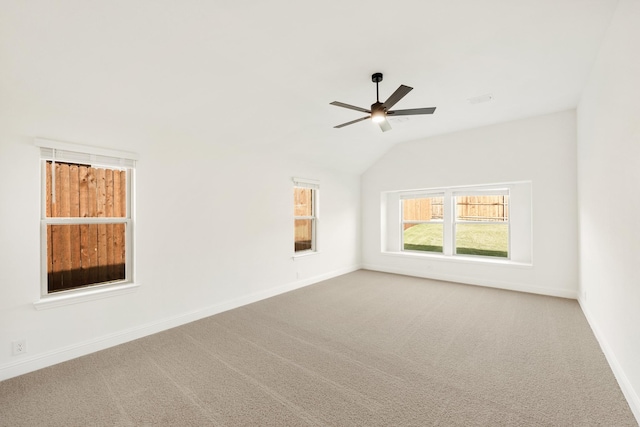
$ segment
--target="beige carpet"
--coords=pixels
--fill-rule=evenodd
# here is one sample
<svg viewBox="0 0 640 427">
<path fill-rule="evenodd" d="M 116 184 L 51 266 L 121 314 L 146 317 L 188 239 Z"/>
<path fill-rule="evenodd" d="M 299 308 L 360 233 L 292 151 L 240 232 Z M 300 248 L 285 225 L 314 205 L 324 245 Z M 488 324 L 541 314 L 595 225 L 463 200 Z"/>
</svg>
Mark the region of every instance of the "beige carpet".
<svg viewBox="0 0 640 427">
<path fill-rule="evenodd" d="M 65 363 L 0 383 L 0 426 L 133 426 L 141 425 L 200 426 L 326 426 L 637 426 L 636 422 L 576 301 L 365 271 L 359 271 Z"/>
</svg>

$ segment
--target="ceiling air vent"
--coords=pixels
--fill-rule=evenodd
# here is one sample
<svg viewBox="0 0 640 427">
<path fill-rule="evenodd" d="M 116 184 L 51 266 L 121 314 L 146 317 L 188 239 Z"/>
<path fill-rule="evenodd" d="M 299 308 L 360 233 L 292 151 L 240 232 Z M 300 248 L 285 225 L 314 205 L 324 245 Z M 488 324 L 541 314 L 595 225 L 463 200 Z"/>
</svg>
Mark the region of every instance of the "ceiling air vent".
<svg viewBox="0 0 640 427">
<path fill-rule="evenodd" d="M 493 97 L 491 94 L 487 94 L 483 95 L 470 98 L 468 100 L 471 105 L 476 104 L 485 103 L 491 101 Z"/>
</svg>

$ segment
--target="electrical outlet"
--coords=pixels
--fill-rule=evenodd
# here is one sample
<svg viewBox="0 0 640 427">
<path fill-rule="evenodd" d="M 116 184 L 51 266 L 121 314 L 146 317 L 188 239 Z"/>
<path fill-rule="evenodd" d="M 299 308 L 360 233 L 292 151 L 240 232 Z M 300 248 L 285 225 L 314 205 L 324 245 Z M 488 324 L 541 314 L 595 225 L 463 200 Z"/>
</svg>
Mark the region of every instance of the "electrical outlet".
<svg viewBox="0 0 640 427">
<path fill-rule="evenodd" d="M 12 341 L 12 355 L 18 355 L 25 354 L 27 351 L 27 344 L 25 339 L 22 340 Z"/>
</svg>

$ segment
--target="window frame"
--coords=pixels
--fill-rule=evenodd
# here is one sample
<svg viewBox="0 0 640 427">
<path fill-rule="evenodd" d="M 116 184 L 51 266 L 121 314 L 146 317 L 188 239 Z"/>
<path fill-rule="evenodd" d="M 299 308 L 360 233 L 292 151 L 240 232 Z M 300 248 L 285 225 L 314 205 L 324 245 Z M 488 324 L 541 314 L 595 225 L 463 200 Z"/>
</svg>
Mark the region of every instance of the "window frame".
<svg viewBox="0 0 640 427">
<path fill-rule="evenodd" d="M 452 255 L 457 256 L 492 258 L 507 260 L 511 260 L 511 211 L 509 208 L 511 201 L 509 188 L 502 188 L 500 189 L 485 189 L 461 190 L 452 191 L 451 195 L 452 213 Z M 463 254 L 458 254 L 456 245 L 457 227 L 460 224 L 472 224 L 481 225 L 506 224 L 507 228 L 507 257 L 502 257 L 487 255 Z M 488 221 L 457 220 L 457 197 L 468 197 L 470 196 L 508 196 L 507 208 L 509 213 L 504 222 Z"/>
<path fill-rule="evenodd" d="M 319 181 L 305 178 L 295 178 L 294 176 L 293 181 L 294 197 L 296 188 L 305 188 L 311 190 L 311 215 L 295 215 L 295 205 L 294 209 L 293 221 L 294 225 L 294 234 L 293 238 L 294 244 L 294 252 L 293 256 L 297 257 L 311 254 L 318 253 L 318 243 L 319 201 L 319 193 L 320 185 Z M 311 247 L 312 248 L 298 251 L 295 250 L 295 222 L 298 220 L 311 220 Z"/>
<path fill-rule="evenodd" d="M 475 195 L 480 196 L 505 195 L 510 196 L 510 190 L 509 185 L 481 185 L 469 187 L 450 187 L 421 190 L 399 191 L 399 237 L 400 241 L 399 252 L 403 254 L 417 254 L 421 256 L 430 256 L 462 259 L 467 258 L 472 258 L 486 260 L 511 261 L 512 253 L 511 248 L 512 244 L 511 221 L 512 212 L 510 208 L 507 223 L 508 231 L 508 242 L 507 257 L 500 257 L 488 255 L 462 254 L 456 254 L 456 225 L 462 223 L 487 224 L 495 224 L 495 222 L 479 221 L 457 221 L 456 202 L 456 197 Z M 409 199 L 427 198 L 428 197 L 443 197 L 443 253 L 437 252 L 410 250 L 404 249 L 404 222 L 403 201 Z M 511 203 L 511 197 L 509 197 L 509 206 Z"/>
<path fill-rule="evenodd" d="M 35 304 L 38 309 L 91 299 L 129 291 L 138 285 L 134 283 L 135 279 L 134 251 L 135 231 L 135 171 L 137 155 L 133 153 L 41 139 L 36 139 L 35 144 L 40 148 L 40 300 Z M 74 288 L 50 292 L 48 282 L 48 257 L 47 248 L 48 242 L 47 227 L 51 225 L 90 225 L 93 224 L 124 224 L 125 264 L 125 279 L 96 283 Z M 46 207 L 47 195 L 47 162 L 76 164 L 118 170 L 126 170 L 126 213 L 124 217 L 47 217 Z M 55 174 L 52 166 L 52 179 L 55 183 Z"/>
<path fill-rule="evenodd" d="M 400 240 L 401 238 L 400 245 L 401 251 L 420 253 L 439 254 L 441 255 L 445 253 L 445 234 L 446 225 L 445 227 L 446 219 L 446 202 L 445 193 L 442 191 L 435 191 L 437 192 L 419 193 L 408 193 L 400 196 L 400 221 L 401 225 Z M 405 244 L 404 238 L 405 224 L 424 224 L 432 223 L 443 224 L 443 247 L 442 252 L 413 250 L 404 248 Z M 435 221 L 433 220 L 404 220 L 404 201 L 409 200 L 435 198 L 437 197 L 443 198 L 443 219 Z"/>
</svg>

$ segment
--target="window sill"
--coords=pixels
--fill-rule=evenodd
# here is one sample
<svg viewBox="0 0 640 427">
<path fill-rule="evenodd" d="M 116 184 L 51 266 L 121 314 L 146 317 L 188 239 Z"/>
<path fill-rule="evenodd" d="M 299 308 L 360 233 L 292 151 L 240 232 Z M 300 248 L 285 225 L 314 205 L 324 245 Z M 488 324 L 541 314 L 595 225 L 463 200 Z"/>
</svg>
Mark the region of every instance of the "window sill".
<svg viewBox="0 0 640 427">
<path fill-rule="evenodd" d="M 293 260 L 300 258 L 302 258 L 319 254 L 321 252 L 317 251 L 307 250 L 309 251 L 306 251 L 294 254 L 292 257 Z"/>
<path fill-rule="evenodd" d="M 42 310 L 57 307 L 90 301 L 135 292 L 140 285 L 135 283 L 120 284 L 90 288 L 80 290 L 42 296 L 39 301 L 32 303 L 37 310 Z"/>
<path fill-rule="evenodd" d="M 502 265 L 512 267 L 529 269 L 533 267 L 533 263 L 520 262 L 503 259 L 496 259 L 489 257 L 473 256 L 457 255 L 453 256 L 427 253 L 405 252 L 382 251 L 382 255 L 419 259 L 425 259 L 456 263 L 477 264 Z"/>
</svg>

